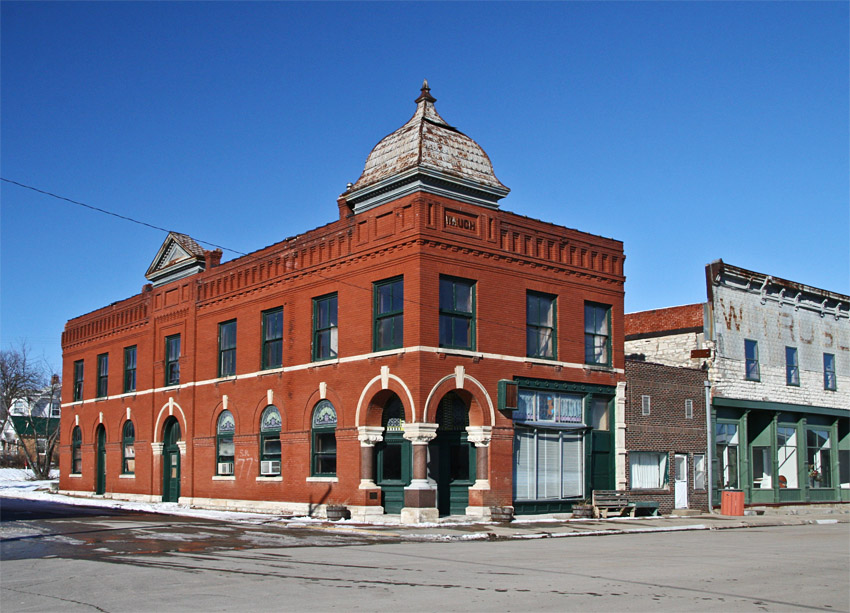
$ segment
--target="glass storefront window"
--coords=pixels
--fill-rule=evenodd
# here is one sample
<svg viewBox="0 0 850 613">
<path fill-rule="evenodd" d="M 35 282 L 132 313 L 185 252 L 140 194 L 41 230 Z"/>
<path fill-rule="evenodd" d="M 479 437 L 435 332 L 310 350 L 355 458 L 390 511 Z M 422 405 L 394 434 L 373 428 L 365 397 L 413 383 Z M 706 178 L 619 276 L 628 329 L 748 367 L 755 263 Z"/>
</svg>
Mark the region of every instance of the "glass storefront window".
<svg viewBox="0 0 850 613">
<path fill-rule="evenodd" d="M 715 437 L 716 451 L 714 463 L 715 487 L 719 489 L 735 489 L 739 488 L 738 437 L 738 428 L 736 423 L 721 423 L 717 422 L 715 430 Z"/>
<path fill-rule="evenodd" d="M 779 426 L 777 430 L 777 435 L 778 475 L 779 487 L 782 489 L 786 488 L 795 489 L 799 487 L 798 480 L 799 471 L 797 457 L 797 434 L 795 426 Z"/>
<path fill-rule="evenodd" d="M 809 483 L 809 487 L 816 488 L 831 488 L 830 461 L 830 446 L 829 431 L 816 429 L 808 429 L 806 433 L 807 435 L 807 466 Z"/>
<path fill-rule="evenodd" d="M 773 468 L 771 449 L 769 446 L 754 446 L 752 449 L 752 466 L 753 488 L 762 489 L 770 489 L 773 487 L 772 476 L 772 466 Z"/>
</svg>

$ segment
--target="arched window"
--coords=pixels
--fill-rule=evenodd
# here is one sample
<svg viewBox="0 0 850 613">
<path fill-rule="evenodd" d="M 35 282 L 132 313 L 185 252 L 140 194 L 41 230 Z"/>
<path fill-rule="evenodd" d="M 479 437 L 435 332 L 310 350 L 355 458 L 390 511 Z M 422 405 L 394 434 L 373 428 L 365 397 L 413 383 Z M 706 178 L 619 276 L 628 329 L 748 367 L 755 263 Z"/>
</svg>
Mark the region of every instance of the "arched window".
<svg viewBox="0 0 850 613">
<path fill-rule="evenodd" d="M 81 448 L 82 438 L 80 426 L 76 426 L 73 430 L 72 435 L 72 461 L 71 474 L 81 474 L 81 468 L 82 464 L 81 455 Z"/>
<path fill-rule="evenodd" d="M 216 433 L 217 443 L 217 464 L 216 475 L 234 475 L 234 463 L 235 449 L 234 444 L 235 422 L 234 418 L 231 412 L 227 410 L 223 410 L 220 414 L 217 423 Z"/>
<path fill-rule="evenodd" d="M 281 475 L 281 446 L 280 435 L 282 423 L 279 411 L 274 405 L 270 405 L 262 412 L 260 428 L 260 448 L 261 456 L 260 469 L 261 475 L 268 476 Z"/>
<path fill-rule="evenodd" d="M 124 425 L 122 436 L 122 453 L 123 457 L 122 466 L 122 474 L 134 474 L 135 470 L 135 447 L 134 449 L 135 433 L 134 426 L 131 420 L 127 420 Z"/>
<path fill-rule="evenodd" d="M 327 400 L 322 400 L 315 407 L 312 420 L 312 475 L 317 476 L 336 476 L 336 466 L 337 454 L 335 434 L 337 422 L 337 414 L 332 404 Z"/>
</svg>

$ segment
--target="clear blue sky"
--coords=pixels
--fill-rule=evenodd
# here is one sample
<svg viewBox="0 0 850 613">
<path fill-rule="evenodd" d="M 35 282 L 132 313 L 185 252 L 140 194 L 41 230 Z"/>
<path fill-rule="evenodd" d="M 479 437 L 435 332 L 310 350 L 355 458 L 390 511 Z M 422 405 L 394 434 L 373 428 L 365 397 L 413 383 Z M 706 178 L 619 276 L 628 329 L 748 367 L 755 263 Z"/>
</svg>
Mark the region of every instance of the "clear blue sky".
<svg viewBox="0 0 850 613">
<path fill-rule="evenodd" d="M 839 292 L 850 293 L 850 161 L 848 157 L 848 3 L 701 2 L 613 3 L 1 3 L 2 176 L 247 253 L 338 218 L 336 197 L 358 177 L 371 147 L 410 118 L 422 79 L 428 78 L 441 115 L 484 147 L 500 180 L 513 190 L 500 204 L 507 210 L 625 241 L 627 312 L 704 301 L 704 265 L 714 259 Z M 25 338 L 36 355 L 61 368 L 60 336 L 66 320 L 137 293 L 164 234 L 3 183 L 2 195 L 2 347 Z"/>
</svg>

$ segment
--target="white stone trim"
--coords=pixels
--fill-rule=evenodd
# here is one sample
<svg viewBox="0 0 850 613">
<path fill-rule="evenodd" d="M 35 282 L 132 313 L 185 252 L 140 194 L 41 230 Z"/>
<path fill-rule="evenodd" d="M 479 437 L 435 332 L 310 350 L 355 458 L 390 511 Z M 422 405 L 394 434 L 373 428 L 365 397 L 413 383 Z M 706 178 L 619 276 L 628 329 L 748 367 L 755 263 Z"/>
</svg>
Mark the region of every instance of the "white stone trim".
<svg viewBox="0 0 850 613">
<path fill-rule="evenodd" d="M 257 482 L 282 482 L 282 475 L 275 476 L 257 476 L 256 479 Z M 215 480 L 215 477 L 212 478 Z M 235 477 L 232 478 L 235 480 Z"/>
<path fill-rule="evenodd" d="M 416 422 L 416 409 L 412 394 L 408 386 L 400 377 L 390 374 L 388 367 L 382 366 L 380 374 L 369 381 L 364 387 L 359 398 L 355 415 L 355 425 L 360 426 L 360 417 L 362 407 L 369 389 L 379 381 L 382 381 L 382 389 L 387 389 L 389 379 L 396 381 L 404 390 L 411 409 L 411 414 L 414 422 Z M 384 385 L 384 378 L 386 378 L 386 385 Z"/>
<path fill-rule="evenodd" d="M 235 476 L 221 475 L 213 475 L 211 479 L 213 480 L 211 481 L 233 481 L 237 480 Z"/>
<path fill-rule="evenodd" d="M 227 377 L 153 388 L 98 398 L 62 403 L 61 408 L 73 407 L 107 400 L 122 399 L 168 391 L 213 385 L 221 382 L 257 378 L 276 373 L 289 373 L 334 364 L 352 363 L 401 354 L 428 353 L 452 355 L 517 363 L 531 363 L 539 365 L 584 370 L 596 370 L 620 374 L 624 374 L 624 369 L 576 363 L 537 359 L 524 356 L 488 353 L 464 350 L 425 346 L 412 346 L 404 348 L 363 354 L 347 357 L 258 371 Z"/>
<path fill-rule="evenodd" d="M 473 485 L 468 488 L 470 490 L 491 490 L 490 484 L 488 479 L 477 479 Z M 469 514 L 468 508 L 479 508 L 477 507 L 467 507 L 467 514 Z"/>
<path fill-rule="evenodd" d="M 135 479 L 135 474 L 131 474 L 125 473 L 119 475 L 119 479 Z"/>
<path fill-rule="evenodd" d="M 306 482 L 317 482 L 332 483 L 336 483 L 340 480 L 336 477 L 310 476 L 305 479 Z"/>
<path fill-rule="evenodd" d="M 82 473 L 71 473 L 67 475 L 70 478 L 80 478 L 82 477 Z"/>
<path fill-rule="evenodd" d="M 187 421 L 184 413 L 179 404 L 174 401 L 173 397 L 169 397 L 168 401 L 160 410 L 155 421 L 154 432 L 154 440 L 152 444 L 159 442 L 157 439 L 159 432 L 160 419 L 167 408 L 168 410 L 168 415 L 173 417 L 174 408 L 176 407 L 180 414 L 183 420 L 183 429 L 187 430 Z M 183 431 L 184 436 L 188 433 Z"/>
<path fill-rule="evenodd" d="M 473 383 L 482 391 L 486 399 L 490 415 L 490 425 L 495 425 L 495 409 L 491 398 L 485 387 L 475 378 L 465 374 L 465 372 L 461 371 L 461 384 L 464 385 L 467 380 Z M 428 395 L 423 410 L 423 420 L 428 409 L 431 403 L 438 387 L 450 379 L 455 378 L 457 385 L 458 375 L 458 366 L 453 373 L 442 378 L 433 386 Z"/>
</svg>

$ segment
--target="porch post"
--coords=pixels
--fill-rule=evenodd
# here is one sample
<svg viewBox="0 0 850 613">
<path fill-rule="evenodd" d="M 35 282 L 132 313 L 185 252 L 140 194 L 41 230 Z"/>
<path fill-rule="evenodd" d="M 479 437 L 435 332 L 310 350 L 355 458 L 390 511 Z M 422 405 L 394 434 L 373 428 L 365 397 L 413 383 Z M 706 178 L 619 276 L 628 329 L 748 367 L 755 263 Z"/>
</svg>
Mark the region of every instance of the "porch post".
<svg viewBox="0 0 850 613">
<path fill-rule="evenodd" d="M 404 429 L 404 438 L 410 441 L 412 446 L 413 476 L 410 485 L 405 488 L 404 497 L 404 507 L 401 512 L 401 523 L 415 523 L 435 521 L 438 519 L 436 488 L 427 478 L 427 444 L 436 437 L 437 424 L 425 423 L 407 423 Z"/>
<path fill-rule="evenodd" d="M 476 480 L 469 490 L 490 491 L 489 476 L 489 446 L 492 434 L 492 426 L 466 426 L 468 442 L 474 444 L 476 452 Z M 480 505 L 469 505 L 466 509 L 466 515 L 484 518 L 489 518 L 491 514 L 490 507 L 480 504 L 483 493 L 477 496 Z"/>
<path fill-rule="evenodd" d="M 358 426 L 358 439 L 360 443 L 360 450 L 361 478 L 359 490 L 367 490 L 363 494 L 365 504 L 357 505 L 347 505 L 353 520 L 368 521 L 369 517 L 383 515 L 384 510 L 380 503 L 380 490 L 373 478 L 374 472 L 374 448 L 375 444 L 382 441 L 384 428 L 379 426 Z"/>
</svg>

